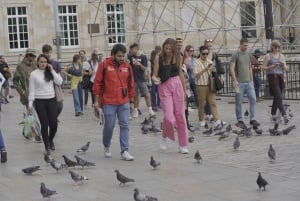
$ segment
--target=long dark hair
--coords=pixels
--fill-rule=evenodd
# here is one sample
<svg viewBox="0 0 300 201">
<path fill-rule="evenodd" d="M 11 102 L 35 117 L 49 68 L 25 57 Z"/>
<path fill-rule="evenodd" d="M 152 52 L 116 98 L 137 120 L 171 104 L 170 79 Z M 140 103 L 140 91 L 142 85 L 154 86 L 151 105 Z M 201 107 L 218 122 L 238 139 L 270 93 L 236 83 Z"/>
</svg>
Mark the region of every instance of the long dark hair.
<svg viewBox="0 0 300 201">
<path fill-rule="evenodd" d="M 45 80 L 48 82 L 54 79 L 54 78 L 48 67 L 46 67 L 44 73 Z M 39 67 L 38 63 L 40 59 L 41 58 L 45 58 L 47 60 L 47 64 L 51 64 L 47 56 L 43 54 L 40 54 L 37 59 L 37 63 L 38 67 Z"/>
<path fill-rule="evenodd" d="M 167 45 L 171 45 L 173 57 L 175 58 L 176 66 L 179 67 L 180 67 L 180 64 L 181 56 L 178 51 L 176 44 L 176 42 L 173 38 L 169 38 L 165 40 L 162 46 L 162 50 L 161 55 L 165 64 L 166 64 L 167 60 L 167 56 L 164 51 L 164 47 Z M 171 65 L 173 62 L 174 61 L 171 61 Z"/>
</svg>

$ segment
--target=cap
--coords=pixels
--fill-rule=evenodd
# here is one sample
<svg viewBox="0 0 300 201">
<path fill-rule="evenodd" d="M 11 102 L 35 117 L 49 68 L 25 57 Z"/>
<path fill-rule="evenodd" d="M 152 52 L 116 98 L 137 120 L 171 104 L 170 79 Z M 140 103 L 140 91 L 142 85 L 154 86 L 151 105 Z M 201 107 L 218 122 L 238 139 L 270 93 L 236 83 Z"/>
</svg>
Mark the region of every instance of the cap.
<svg viewBox="0 0 300 201">
<path fill-rule="evenodd" d="M 36 56 L 36 50 L 32 48 L 28 48 L 25 53 L 26 55 L 29 54 L 35 56 Z"/>
<path fill-rule="evenodd" d="M 262 55 L 263 53 L 260 49 L 256 49 L 254 52 L 255 55 Z"/>
</svg>

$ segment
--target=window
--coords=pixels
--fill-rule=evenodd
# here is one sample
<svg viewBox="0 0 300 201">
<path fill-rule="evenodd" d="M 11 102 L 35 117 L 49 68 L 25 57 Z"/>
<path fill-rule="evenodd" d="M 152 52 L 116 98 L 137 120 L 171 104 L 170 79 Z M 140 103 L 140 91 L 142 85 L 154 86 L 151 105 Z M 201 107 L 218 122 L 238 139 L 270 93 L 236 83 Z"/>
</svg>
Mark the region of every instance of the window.
<svg viewBox="0 0 300 201">
<path fill-rule="evenodd" d="M 8 35 L 9 41 L 8 39 L 10 49 L 25 49 L 29 47 L 29 40 L 28 36 L 29 36 L 28 30 L 28 26 L 27 13 L 26 7 L 9 7 L 7 8 L 8 24 Z"/>
<path fill-rule="evenodd" d="M 255 38 L 257 37 L 256 28 L 256 23 L 255 6 L 255 2 L 253 1 L 243 1 L 245 2 L 240 2 L 241 23 L 242 29 L 242 38 Z"/>
<path fill-rule="evenodd" d="M 61 46 L 67 47 L 78 46 L 79 44 L 78 24 L 77 9 L 76 5 L 60 5 L 62 6 L 58 6 L 59 18 L 59 22 L 61 34 L 60 33 L 61 39 Z"/>
<path fill-rule="evenodd" d="M 108 4 L 106 5 L 107 23 L 107 34 L 109 35 L 108 40 L 109 44 L 124 43 L 125 43 L 125 28 L 124 13 L 124 9 L 123 4 Z"/>
</svg>

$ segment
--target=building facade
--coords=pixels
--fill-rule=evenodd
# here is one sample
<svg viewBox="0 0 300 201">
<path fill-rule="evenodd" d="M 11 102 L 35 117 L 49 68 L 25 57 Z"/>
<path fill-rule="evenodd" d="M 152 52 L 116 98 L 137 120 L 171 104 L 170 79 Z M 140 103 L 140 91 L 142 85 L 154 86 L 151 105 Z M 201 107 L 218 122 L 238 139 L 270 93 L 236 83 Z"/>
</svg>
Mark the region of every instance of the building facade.
<svg viewBox="0 0 300 201">
<path fill-rule="evenodd" d="M 70 62 L 73 55 L 82 49 L 86 50 L 88 58 L 92 48 L 99 48 L 105 56 L 109 55 L 111 47 L 117 43 L 124 43 L 127 47 L 134 42 L 138 42 L 145 53 L 149 54 L 155 45 L 161 45 L 166 38 L 173 38 L 180 37 L 184 39 L 184 45 L 192 44 L 196 47 L 202 46 L 204 39 L 214 39 L 216 52 L 229 53 L 237 48 L 241 37 L 248 37 L 251 43 L 250 50 L 259 47 L 265 49 L 264 13 L 262 0 L 245 1 L 221 0 L 142 0 L 58 0 L 58 14 L 60 31 L 61 61 Z M 52 0 L 0 0 L 0 7 L 1 11 L 0 18 L 0 39 L 1 43 L 0 50 L 10 63 L 17 63 L 18 56 L 28 48 L 34 48 L 40 51 L 43 44 L 52 44 L 55 50 L 55 18 Z M 283 5 L 281 0 L 273 0 L 274 11 L 275 37 L 297 48 L 299 32 L 299 24 L 300 20 L 296 13 L 300 11 L 297 1 L 287 0 Z M 280 26 L 288 28 L 283 30 Z"/>
</svg>

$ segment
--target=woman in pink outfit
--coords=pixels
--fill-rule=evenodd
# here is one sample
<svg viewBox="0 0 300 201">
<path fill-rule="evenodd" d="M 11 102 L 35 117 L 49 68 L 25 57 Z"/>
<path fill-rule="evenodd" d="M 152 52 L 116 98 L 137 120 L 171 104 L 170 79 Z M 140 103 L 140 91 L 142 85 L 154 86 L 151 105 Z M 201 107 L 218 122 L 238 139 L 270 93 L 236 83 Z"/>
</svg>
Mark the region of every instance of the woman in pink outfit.
<svg viewBox="0 0 300 201">
<path fill-rule="evenodd" d="M 176 126 L 177 131 L 178 135 L 179 149 L 180 153 L 185 154 L 189 152 L 187 148 L 188 142 L 188 134 L 187 125 L 185 117 L 185 88 L 185 80 L 183 75 L 182 66 L 182 57 L 176 46 L 176 41 L 168 37 L 163 44 L 162 49 L 162 53 L 156 56 L 154 61 L 153 80 L 158 83 L 160 83 L 159 88 L 159 93 L 161 104 L 163 111 L 164 115 L 163 122 L 163 137 L 161 145 L 161 149 L 166 150 L 166 139 L 167 137 L 174 141 L 175 139 L 174 127 Z"/>
</svg>

